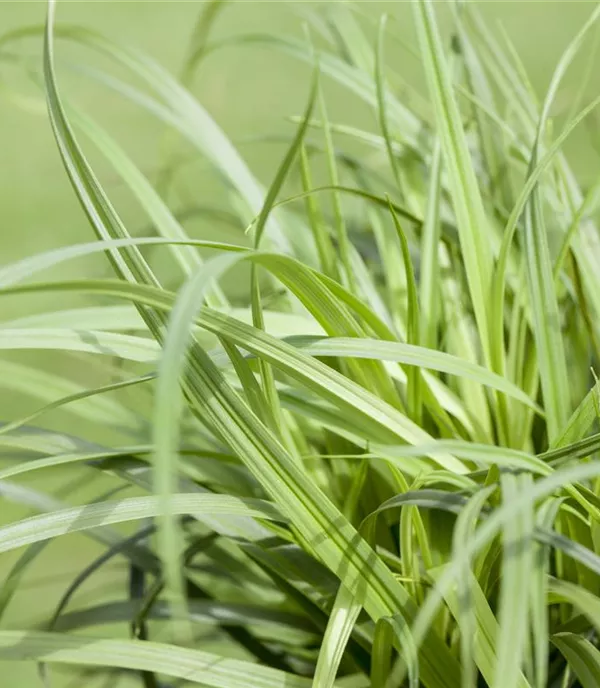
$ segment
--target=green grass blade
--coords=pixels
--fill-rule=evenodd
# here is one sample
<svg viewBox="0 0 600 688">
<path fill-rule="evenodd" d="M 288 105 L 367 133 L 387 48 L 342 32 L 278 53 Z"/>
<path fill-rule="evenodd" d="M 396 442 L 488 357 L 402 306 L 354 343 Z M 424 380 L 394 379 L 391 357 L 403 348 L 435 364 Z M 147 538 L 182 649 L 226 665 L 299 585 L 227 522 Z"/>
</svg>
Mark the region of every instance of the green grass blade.
<svg viewBox="0 0 600 688">
<path fill-rule="evenodd" d="M 390 211 L 401 246 L 407 285 L 407 344 L 416 346 L 420 341 L 419 316 L 419 306 L 416 281 L 408 244 L 406 236 L 390 203 Z M 409 411 L 412 418 L 417 424 L 421 424 L 422 414 L 422 396 L 420 371 L 414 367 L 407 374 L 408 379 L 407 383 L 409 403 Z"/>
<path fill-rule="evenodd" d="M 437 138 L 433 154 L 427 201 L 427 211 L 423 226 L 421 244 L 421 256 L 419 298 L 421 306 L 420 315 L 420 325 L 421 345 L 430 348 L 437 348 L 439 320 L 440 316 L 440 280 L 439 247 L 441 230 L 439 213 L 441 176 L 441 146 Z"/>
<path fill-rule="evenodd" d="M 559 633 L 551 636 L 551 642 L 558 648 L 565 658 L 580 682 L 583 688 L 595 688 L 598 683 L 598 678 L 600 675 L 600 651 L 587 639 L 575 634 L 569 633 Z"/>
<path fill-rule="evenodd" d="M 329 621 L 320 648 L 313 680 L 313 688 L 332 688 L 335 684 L 336 677 L 346 646 L 362 607 L 344 587 L 340 586 L 333 606 L 329 615 Z"/>
<path fill-rule="evenodd" d="M 553 443 L 551 449 L 556 449 L 583 439 L 597 418 L 597 409 L 600 402 L 600 382 L 596 382 L 593 388 L 591 389 L 572 414 L 563 430 Z"/>
</svg>

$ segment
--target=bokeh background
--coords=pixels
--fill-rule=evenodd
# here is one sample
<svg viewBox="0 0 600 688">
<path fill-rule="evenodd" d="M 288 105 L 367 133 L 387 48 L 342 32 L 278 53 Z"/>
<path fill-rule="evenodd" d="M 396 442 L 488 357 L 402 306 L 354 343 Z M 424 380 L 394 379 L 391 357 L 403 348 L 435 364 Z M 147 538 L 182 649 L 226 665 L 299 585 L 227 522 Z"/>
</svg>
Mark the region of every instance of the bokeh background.
<svg viewBox="0 0 600 688">
<path fill-rule="evenodd" d="M 28 74 L 40 72 L 42 39 L 37 35 L 9 48 L 20 60 L 3 58 L 0 63 L 0 262 L 4 264 L 37 252 L 94 239 L 64 174 L 45 112 L 42 92 Z M 201 65 L 193 83 L 193 93 L 236 144 L 261 181 L 269 183 L 283 145 L 264 136 L 292 132 L 288 117 L 303 111 L 309 78 L 309 68 L 290 57 L 258 46 L 229 46 L 210 55 Z M 112 40 L 147 53 L 174 74 L 179 74 L 202 3 L 197 0 L 176 1 L 120 0 L 64 0 L 58 3 L 57 22 L 86 25 L 109 36 Z M 102 86 L 79 68 L 84 64 L 104 69 L 102 61 L 85 50 L 58 42 L 59 77 L 62 90 L 113 135 L 150 179 L 156 179 L 165 141 L 164 126 L 130 102 Z M 477 3 L 489 24 L 507 33 L 521 58 L 535 89 L 543 95 L 559 55 L 592 10 L 593 2 L 504 0 Z M 44 620 L 75 573 L 101 551 L 85 536 L 71 535 L 49 545 L 1 622 L 3 626 L 14 628 Z M 271 32 L 277 35 L 303 36 L 303 11 L 310 8 L 327 13 L 330 2 L 301 3 L 293 0 L 263 1 L 242 0 L 230 3 L 219 15 L 211 35 L 217 40 L 251 32 Z M 357 2 L 367 34 L 374 38 L 377 19 L 384 11 L 392 16 L 386 54 L 394 68 L 419 88 L 423 88 L 419 60 L 400 43 L 415 44 L 409 2 Z M 176 209 L 195 202 L 226 203 L 213 172 L 198 156 L 187 161 L 168 199 Z M 69 504 L 69 493 L 77 491 L 73 504 L 98 495 L 108 485 L 95 473 L 65 474 L 55 470 L 50 478 L 19 481 L 26 486 L 59 496 Z M 598 119 L 591 118 L 571 137 L 565 150 L 584 185 L 596 178 L 600 170 Z M 592 52 L 593 38 L 570 70 L 553 112 L 557 126 L 568 112 L 590 59 L 595 61 L 584 101 L 596 95 L 600 85 L 600 55 Z M 84 359 L 37 352 L 15 356 L 2 352 L 4 359 L 26 362 L 92 385 L 98 381 Z M 325 82 L 331 120 L 375 130 L 374 114 L 333 83 Z M 106 165 L 86 146 L 102 180 L 133 234 L 144 230 L 144 215 Z M 35 0 L 0 0 L 0 29 L 2 33 L 45 21 L 46 3 Z M 115 560 L 85 586 L 72 604 L 77 607 L 124 590 L 126 571 L 124 562 Z M 78 301 L 60 302 L 54 297 L 0 300 L 0 319 L 5 322 L 28 313 L 76 305 Z M 0 388 L 0 421 L 8 421 L 34 410 L 39 403 L 14 390 Z M 243 234 L 217 221 L 209 222 L 191 218 L 185 224 L 191 235 L 243 242 Z M 41 685 L 34 666 L 1 665 L 0 687 Z M 96 256 L 61 267 L 60 277 L 109 275 L 108 263 Z M 115 679 L 83 678 L 65 670 L 54 672 L 52 686 L 98 686 L 114 684 Z M 0 497 L 0 526 L 31 512 Z M 69 429 L 69 415 L 49 413 L 40 422 L 43 427 Z M 6 575 L 19 553 L 0 556 L 0 581 Z M 437 4 L 442 29 L 450 31 L 450 16 L 444 1 Z M 246 289 L 247 281 L 237 276 L 226 285 L 233 295 Z M 104 437 L 93 437 L 97 441 L 111 441 L 114 429 L 107 427 Z M 104 633 L 128 633 L 125 623 L 121 628 L 103 628 Z M 139 679 L 123 678 L 118 685 L 139 685 Z M 85 435 L 89 428 L 78 421 L 77 434 Z"/>
</svg>

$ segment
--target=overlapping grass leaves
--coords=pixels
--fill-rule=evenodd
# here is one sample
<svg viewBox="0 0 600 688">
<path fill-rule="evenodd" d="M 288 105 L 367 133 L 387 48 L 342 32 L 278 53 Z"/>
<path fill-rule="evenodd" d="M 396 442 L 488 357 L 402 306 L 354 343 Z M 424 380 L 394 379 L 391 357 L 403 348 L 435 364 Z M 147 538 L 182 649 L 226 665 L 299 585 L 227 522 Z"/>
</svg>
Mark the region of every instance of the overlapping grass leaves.
<svg viewBox="0 0 600 688">
<path fill-rule="evenodd" d="M 88 356 L 96 371 L 118 376 L 92 388 L 7 361 L 0 385 L 30 394 L 47 404 L 12 420 L 0 430 L 1 481 L 80 467 L 109 474 L 123 488 L 144 493 L 68 506 L 12 482 L 1 482 L 3 496 L 43 512 L 0 527 L 0 550 L 29 546 L 8 577 L 2 610 L 18 595 L 24 572 L 40 564 L 45 542 L 61 536 L 93 538 L 108 549 L 69 587 L 67 598 L 116 551 L 153 583 L 117 609 L 99 605 L 53 634 L 28 630 L 0 632 L 0 657 L 140 671 L 146 682 L 161 674 L 213 686 L 417 686 L 530 686 L 555 685 L 570 670 L 586 688 L 599 672 L 595 608 L 600 606 L 600 510 L 597 421 L 600 406 L 589 368 L 595 365 L 594 326 L 586 305 L 598 306 L 588 256 L 576 232 L 593 205 L 592 190 L 585 200 L 559 146 L 598 102 L 592 100 L 552 143 L 545 127 L 554 92 L 598 11 L 567 49 L 540 112 L 528 86 L 513 83 L 524 71 L 490 36 L 469 7 L 457 6 L 458 37 L 448 60 L 430 0 L 414 1 L 414 18 L 435 117 L 402 100 L 402 78 L 384 65 L 385 22 L 380 23 L 376 50 L 349 6 L 310 14 L 326 48 L 278 37 L 244 36 L 211 45 L 203 29 L 184 73 L 188 86 L 199 61 L 217 47 L 264 44 L 309 62 L 377 110 L 381 136 L 327 119 L 326 86 L 314 87 L 273 182 L 265 193 L 235 148 L 192 95 L 152 60 L 85 29 L 58 27 L 55 34 L 102 53 L 137 76 L 153 95 L 97 70 L 88 72 L 179 132 L 218 168 L 243 204 L 233 203 L 254 236 L 254 247 L 189 239 L 183 225 L 125 152 L 91 118 L 67 103 L 58 88 L 54 52 L 54 2 L 50 2 L 45 37 L 44 72 L 50 120 L 65 168 L 98 241 L 41 254 L 0 268 L 0 296 L 85 295 L 123 302 L 21 317 L 0 327 L 0 349 L 55 349 L 67 356 Z M 90 166 L 72 125 L 85 131 L 123 179 L 161 236 L 133 238 Z M 119 432 L 137 438 L 126 445 L 105 446 L 65 432 L 48 433 L 37 427 L 48 411 L 68 411 L 101 428 L 118 417 Z M 63 632 L 111 618 L 128 618 L 139 633 L 141 608 L 143 637 L 158 619 L 166 619 L 168 644 L 94 639 Z M 31 282 L 38 272 L 98 251 L 108 254 L 117 279 Z M 224 638 L 221 655 L 176 646 L 193 640 L 195 610 L 214 598 L 224 614 L 214 619 Z M 234 309 L 218 286 L 222 276 L 250 263 L 253 276 L 245 302 Z M 342 134 L 388 154 L 385 171 L 369 156 L 362 169 L 343 151 Z M 155 519 L 157 541 L 122 539 L 106 525 Z M 167 251 L 176 258 L 183 282 L 165 289 L 160 267 Z M 312 187 L 315 151 L 324 150 L 331 186 Z M 298 618 L 303 632 L 267 630 L 270 618 Z M 587 396 L 568 400 L 567 369 Z M 35 33 L 30 27 L 0 39 L 0 49 Z M 507 114 L 495 101 L 515 95 L 526 100 Z M 366 209 L 368 227 L 357 231 L 350 208 Z M 592 254 L 597 229 L 585 218 L 585 241 Z M 320 205 L 324 193 L 333 193 L 333 223 Z M 546 215 L 561 239 L 550 246 L 544 221 Z M 177 184 L 170 155 L 160 178 Z M 234 643 L 256 661 L 229 659 Z M 143 255 L 149 245 L 157 250 L 154 270 Z M 336 241 L 344 256 L 343 270 L 334 266 Z M 303 183 L 301 195 L 291 190 L 297 168 Z M 59 603 L 52 625 L 58 630 L 65 605 Z M 318 91 L 322 122 L 312 118 Z M 475 108 L 475 116 L 465 121 L 462 104 Z M 221 16 L 210 9 L 206 30 Z M 338 201 L 350 193 L 357 206 Z M 308 139 L 323 134 L 324 146 Z"/>
</svg>

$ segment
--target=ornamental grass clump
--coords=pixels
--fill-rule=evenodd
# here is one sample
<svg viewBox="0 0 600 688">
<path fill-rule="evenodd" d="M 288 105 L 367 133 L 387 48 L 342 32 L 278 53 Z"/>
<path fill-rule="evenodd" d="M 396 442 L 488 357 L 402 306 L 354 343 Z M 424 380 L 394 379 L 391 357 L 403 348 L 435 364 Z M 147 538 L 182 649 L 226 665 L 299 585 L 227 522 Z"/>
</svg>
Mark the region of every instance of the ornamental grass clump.
<svg viewBox="0 0 600 688">
<path fill-rule="evenodd" d="M 0 38 L 0 56 L 9 57 L 22 43 L 44 34 L 43 66 L 29 72 L 43 89 L 57 149 L 82 209 L 81 243 L 30 257 L 0 268 L 1 299 L 51 295 L 57 307 L 2 324 L 2 350 L 57 350 L 87 364 L 91 383 L 8 359 L 0 363 L 5 386 L 39 399 L 27 417 L 3 419 L 1 499 L 26 505 L 34 514 L 0 527 L 0 552 L 15 552 L 0 594 L 0 615 L 22 597 L 28 574 L 43 571 L 47 544 L 67 536 L 74 549 L 83 537 L 95 541 L 98 555 L 70 580 L 48 614 L 30 613 L 0 630 L 0 659 L 39 662 L 41 682 L 112 680 L 116 685 L 313 688 L 457 688 L 597 688 L 600 684 L 600 481 L 597 366 L 600 316 L 600 238 L 596 221 L 600 182 L 583 189 L 562 150 L 563 142 L 600 102 L 576 100 L 562 129 L 550 126 L 552 106 L 566 71 L 596 24 L 597 7 L 564 52 L 541 102 L 532 90 L 515 53 L 488 29 L 471 4 L 452 2 L 452 44 L 442 41 L 431 0 L 413 1 L 414 36 L 429 95 L 416 91 L 386 59 L 385 44 L 394 37 L 394 23 L 343 3 L 307 9 L 304 39 L 250 33 L 216 41 L 210 32 L 227 3 L 204 3 L 180 80 L 149 58 L 87 28 L 57 24 L 52 0 L 45 28 L 27 27 Z M 232 46 L 291 56 L 304 63 L 310 79 L 303 114 L 292 113 L 281 161 L 265 187 L 191 91 L 193 75 L 206 58 Z M 82 59 L 98 53 L 116 72 L 89 69 L 87 75 L 110 98 L 127 98 L 169 129 L 161 145 L 161 174 L 147 176 L 99 123 L 62 92 L 62 44 L 76 44 Z M 192 211 L 168 202 L 192 155 L 205 161 L 223 188 L 223 205 L 216 208 L 197 183 Z M 147 216 L 145 232 L 127 225 L 89 160 L 103 157 Z M 332 80 L 374 111 L 376 129 L 329 118 L 325 96 Z M 104 254 L 112 271 L 109 277 L 61 279 L 57 267 L 93 254 Z M 185 229 L 192 214 L 209 223 L 226 223 L 233 242 L 192 238 Z M 52 471 L 84 476 L 88 491 L 58 495 L 44 485 Z M 100 586 L 102 571 L 118 559 L 128 567 L 116 584 Z M 86 297 L 86 307 L 60 307 L 74 297 Z M 247 285 L 231 294 L 232 278 Z M 60 429 L 45 422 L 50 409 Z"/>
</svg>

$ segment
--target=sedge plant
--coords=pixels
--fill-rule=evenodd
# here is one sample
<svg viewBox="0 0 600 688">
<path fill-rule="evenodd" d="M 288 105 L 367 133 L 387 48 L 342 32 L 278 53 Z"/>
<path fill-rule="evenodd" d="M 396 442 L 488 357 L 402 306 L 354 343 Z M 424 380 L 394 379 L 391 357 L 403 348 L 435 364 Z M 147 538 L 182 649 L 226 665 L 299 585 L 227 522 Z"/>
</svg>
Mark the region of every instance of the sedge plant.
<svg viewBox="0 0 600 688">
<path fill-rule="evenodd" d="M 214 0 L 203 5 L 180 79 L 151 59 L 90 29 L 55 22 L 56 2 L 49 2 L 46 26 L 25 27 L 0 37 L 0 57 L 11 60 L 22 43 L 43 37 L 43 64 L 27 71 L 43 90 L 58 153 L 82 209 L 81 242 L 1 266 L 0 299 L 51 296 L 54 303 L 85 295 L 86 307 L 49 309 L 2 323 L 0 346 L 4 351 L 55 350 L 86 362 L 98 383 L 91 384 L 7 358 L 0 361 L 0 386 L 37 400 L 26 417 L 2 419 L 0 499 L 27 506 L 32 515 L 0 526 L 0 552 L 14 554 L 0 593 L 0 617 L 21 598 L 28 575 L 44 565 L 47 545 L 60 538 L 93 540 L 99 555 L 68 581 L 49 615 L 0 629 L 0 659 L 38 663 L 40 685 L 54 685 L 67 675 L 79 685 L 210 686 L 217 688 L 457 688 L 597 688 L 600 684 L 600 536 L 599 387 L 594 372 L 600 351 L 600 237 L 596 222 L 600 181 L 583 188 L 561 147 L 600 101 L 576 98 L 564 127 L 556 132 L 549 115 L 566 71 L 596 25 L 597 8 L 561 56 L 544 99 L 538 99 L 511 44 L 488 28 L 471 4 L 452 2 L 452 43 L 442 41 L 432 0 L 413 0 L 415 50 L 424 69 L 427 98 L 386 61 L 386 44 L 396 36 L 390 19 L 375 21 L 362 7 L 338 3 L 301 10 L 308 29 L 301 40 L 259 33 L 213 41 L 211 31 L 229 4 Z M 293 56 L 311 73 L 304 112 L 292 113 L 280 163 L 264 186 L 192 92 L 194 74 L 207 58 L 233 45 Z M 127 98 L 165 126 L 159 175 L 145 175 L 110 134 L 62 91 L 60 47 L 68 42 L 115 65 L 117 75 L 91 68 L 86 75 L 111 98 Z M 217 208 L 197 190 L 198 204 L 186 214 L 169 200 L 191 157 L 203 159 L 222 181 L 224 202 Z M 89 160 L 100 154 L 146 214 L 149 228 L 141 235 L 122 218 Z M 369 131 L 328 116 L 327 87 L 332 80 L 374 111 L 377 128 Z M 45 489 L 46 475 L 74 470 L 108 479 L 83 499 Z M 47 279 L 44 272 L 93 254 L 105 255 L 112 273 L 106 278 Z M 194 239 L 185 230 L 190 213 L 227 225 L 236 242 Z M 117 559 L 127 568 L 107 599 L 97 575 Z M 243 295 L 232 296 L 224 285 L 231 273 L 248 279 Z M 93 438 L 77 431 L 81 421 L 98 429 Z M 51 411 L 63 424 L 50 430 L 45 417 Z"/>
</svg>

